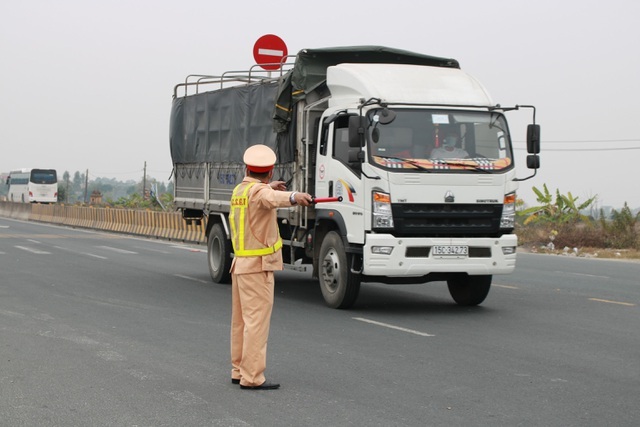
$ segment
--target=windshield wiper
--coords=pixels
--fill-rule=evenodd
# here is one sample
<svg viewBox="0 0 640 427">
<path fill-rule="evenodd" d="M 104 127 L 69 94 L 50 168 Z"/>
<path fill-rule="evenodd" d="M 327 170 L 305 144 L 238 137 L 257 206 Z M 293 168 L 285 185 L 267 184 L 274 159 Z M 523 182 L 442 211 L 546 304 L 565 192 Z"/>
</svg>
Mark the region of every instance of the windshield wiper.
<svg viewBox="0 0 640 427">
<path fill-rule="evenodd" d="M 390 159 L 399 160 L 409 164 L 415 167 L 420 170 L 429 171 L 427 172 L 432 172 L 432 169 L 424 167 L 414 160 L 396 156 L 395 156 L 374 155 L 377 157 L 384 159 Z"/>
</svg>

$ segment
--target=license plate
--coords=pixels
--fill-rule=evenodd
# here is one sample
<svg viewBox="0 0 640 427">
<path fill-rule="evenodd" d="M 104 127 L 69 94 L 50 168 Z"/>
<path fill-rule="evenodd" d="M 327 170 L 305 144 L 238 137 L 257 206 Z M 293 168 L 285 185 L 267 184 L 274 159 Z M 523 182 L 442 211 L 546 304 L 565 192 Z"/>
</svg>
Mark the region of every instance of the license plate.
<svg viewBox="0 0 640 427">
<path fill-rule="evenodd" d="M 433 256 L 442 257 L 468 257 L 468 246 L 455 245 L 447 246 L 441 245 L 433 246 L 431 252 Z"/>
</svg>

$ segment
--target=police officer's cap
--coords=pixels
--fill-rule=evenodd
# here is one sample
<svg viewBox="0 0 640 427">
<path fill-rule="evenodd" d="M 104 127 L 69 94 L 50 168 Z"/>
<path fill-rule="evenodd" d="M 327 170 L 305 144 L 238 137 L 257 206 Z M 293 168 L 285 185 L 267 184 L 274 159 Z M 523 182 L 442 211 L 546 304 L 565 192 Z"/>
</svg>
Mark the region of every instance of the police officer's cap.
<svg viewBox="0 0 640 427">
<path fill-rule="evenodd" d="M 243 158 L 243 160 L 249 170 L 253 172 L 260 173 L 269 172 L 274 167 L 276 160 L 276 155 L 272 149 L 265 145 L 261 144 L 257 144 L 246 149 Z"/>
</svg>

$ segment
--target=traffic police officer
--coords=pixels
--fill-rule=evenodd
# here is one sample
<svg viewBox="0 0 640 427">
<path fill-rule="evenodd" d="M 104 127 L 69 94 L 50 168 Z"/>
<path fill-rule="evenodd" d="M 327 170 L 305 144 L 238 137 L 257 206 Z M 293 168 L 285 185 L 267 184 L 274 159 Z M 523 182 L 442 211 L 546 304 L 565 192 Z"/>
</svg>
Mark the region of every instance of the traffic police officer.
<svg viewBox="0 0 640 427">
<path fill-rule="evenodd" d="M 277 156 L 269 147 L 259 144 L 250 147 L 245 151 L 243 159 L 246 166 L 246 175 L 242 182 L 234 189 L 231 201 L 229 220 L 235 256 L 231 265 L 232 281 L 231 358 L 232 368 L 231 376 L 233 384 L 240 384 L 241 389 L 267 390 L 280 388 L 279 384 L 266 381 L 265 375 L 267 343 L 274 297 L 274 271 L 284 269 L 281 250 L 282 244 L 278 228 L 276 208 L 299 204 L 307 207 L 313 200 L 310 194 L 299 192 L 288 192 L 283 181 L 270 182 Z"/>
</svg>

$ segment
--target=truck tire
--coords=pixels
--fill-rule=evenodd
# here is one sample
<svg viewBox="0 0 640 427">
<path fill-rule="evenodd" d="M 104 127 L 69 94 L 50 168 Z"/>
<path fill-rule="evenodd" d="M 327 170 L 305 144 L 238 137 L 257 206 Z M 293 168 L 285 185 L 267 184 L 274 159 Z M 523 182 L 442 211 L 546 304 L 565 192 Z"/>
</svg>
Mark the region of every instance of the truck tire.
<svg viewBox="0 0 640 427">
<path fill-rule="evenodd" d="M 483 275 L 479 276 L 463 276 L 452 278 L 447 281 L 449 291 L 451 296 L 457 304 L 464 306 L 476 306 L 483 302 L 488 294 L 491 286 L 492 279 L 492 275 Z"/>
<path fill-rule="evenodd" d="M 351 259 L 353 255 L 347 254 L 342 240 L 339 234 L 334 231 L 330 231 L 325 237 L 321 245 L 319 263 L 319 282 L 322 294 L 328 306 L 333 308 L 344 309 L 351 307 L 357 298 L 359 292 L 361 280 L 360 274 L 351 272 Z"/>
<path fill-rule="evenodd" d="M 232 260 L 231 255 L 231 241 L 227 237 L 221 224 L 217 223 L 212 226 L 209 232 L 207 240 L 207 253 L 209 269 L 212 280 L 217 283 L 230 283 L 231 276 L 230 269 Z"/>
</svg>

